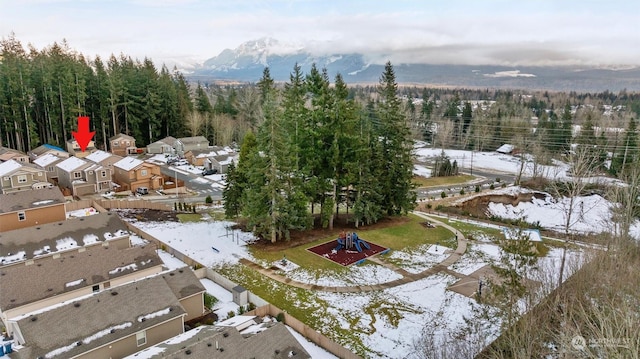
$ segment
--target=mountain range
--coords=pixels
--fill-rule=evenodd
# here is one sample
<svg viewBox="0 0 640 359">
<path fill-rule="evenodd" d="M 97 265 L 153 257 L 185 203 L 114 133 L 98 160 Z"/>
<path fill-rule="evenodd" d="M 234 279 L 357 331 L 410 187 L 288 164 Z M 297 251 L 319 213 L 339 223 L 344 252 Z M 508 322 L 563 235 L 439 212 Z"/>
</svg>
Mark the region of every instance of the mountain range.
<svg viewBox="0 0 640 359">
<path fill-rule="evenodd" d="M 565 66 L 521 66 L 515 67 L 495 65 L 469 65 L 393 63 L 397 82 L 401 84 L 447 87 L 521 89 L 561 91 L 598 92 L 608 90 L 616 93 L 624 89 L 630 91 L 640 91 L 640 67 L 624 68 L 619 69 L 609 68 Z M 372 84 L 377 83 L 384 69 L 384 62 L 370 60 L 367 54 L 356 53 L 316 54 L 305 47 L 286 45 L 272 38 L 264 38 L 246 42 L 234 49 L 227 49 L 184 74 L 190 79 L 205 82 L 225 81 L 256 82 L 261 78 L 264 68 L 268 66 L 272 77 L 277 81 L 288 81 L 295 64 L 299 64 L 304 74 L 308 72 L 314 62 L 319 69 L 325 68 L 332 80 L 339 72 L 347 83 Z"/>
</svg>

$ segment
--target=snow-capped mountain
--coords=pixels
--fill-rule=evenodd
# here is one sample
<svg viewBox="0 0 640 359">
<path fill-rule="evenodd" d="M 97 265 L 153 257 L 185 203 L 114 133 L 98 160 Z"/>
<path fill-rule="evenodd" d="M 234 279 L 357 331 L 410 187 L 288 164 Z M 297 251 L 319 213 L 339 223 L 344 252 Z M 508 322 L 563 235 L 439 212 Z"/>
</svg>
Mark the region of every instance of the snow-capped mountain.
<svg viewBox="0 0 640 359">
<path fill-rule="evenodd" d="M 620 69 L 566 66 L 525 66 L 513 67 L 497 65 L 459 65 L 411 63 L 393 63 L 397 82 L 402 83 L 423 84 L 435 86 L 454 86 L 465 87 L 542 89 L 562 91 L 618 91 L 625 89 L 632 91 L 640 91 L 640 67 Z M 320 69 L 326 69 L 331 81 L 339 72 L 346 83 L 377 83 L 384 69 L 385 55 L 350 53 L 317 54 L 314 50 L 299 45 L 283 43 L 273 38 L 263 38 L 246 42 L 234 49 L 226 49 L 186 74 L 189 79 L 206 81 L 225 80 L 256 82 L 261 78 L 265 67 L 269 66 L 271 77 L 277 81 L 288 81 L 296 63 L 300 66 L 303 73 L 308 73 L 313 63 Z"/>
</svg>

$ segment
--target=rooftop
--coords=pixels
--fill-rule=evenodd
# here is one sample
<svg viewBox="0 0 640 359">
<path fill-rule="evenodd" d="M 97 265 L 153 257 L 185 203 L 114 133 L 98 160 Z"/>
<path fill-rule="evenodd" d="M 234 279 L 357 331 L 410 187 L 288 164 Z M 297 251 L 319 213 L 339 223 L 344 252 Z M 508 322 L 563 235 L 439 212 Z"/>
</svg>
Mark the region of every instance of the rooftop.
<svg viewBox="0 0 640 359">
<path fill-rule="evenodd" d="M 64 159 L 59 157 L 58 157 L 50 153 L 45 154 L 37 157 L 33 162 L 35 164 L 43 168 L 44 168 L 56 162 L 61 161 Z"/>
<path fill-rule="evenodd" d="M 162 265 L 162 262 L 153 246 L 149 245 L 142 247 L 135 247 L 124 249 L 118 249 L 114 247 L 92 246 L 81 252 L 77 251 L 63 253 L 59 258 L 49 257 L 31 265 L 23 265 L 7 266 L 0 269 L 0 285 L 4 290 L 0 291 L 0 310 L 4 311 L 68 292 L 91 286 L 141 270 Z"/>
<path fill-rule="evenodd" d="M 70 172 L 76 170 L 82 166 L 87 164 L 87 161 L 84 160 L 80 158 L 73 156 L 72 156 L 57 164 L 56 167 L 57 167 L 67 172 Z"/>
<path fill-rule="evenodd" d="M 113 141 L 120 138 L 125 139 L 127 139 L 131 141 L 135 141 L 135 138 L 126 134 L 120 133 L 109 138 L 109 141 Z"/>
<path fill-rule="evenodd" d="M 308 353 L 286 328 L 284 324 L 271 321 L 266 321 L 258 325 L 264 329 L 250 334 L 243 334 L 232 328 L 226 328 L 214 326 L 205 326 L 199 327 L 159 344 L 127 357 L 125 359 L 153 359 L 164 358 L 207 359 L 211 358 L 228 359 L 245 358 L 268 359 L 306 359 L 311 357 Z"/>
<path fill-rule="evenodd" d="M 49 358 L 68 358 L 102 346 L 117 339 L 125 337 L 163 322 L 184 315 L 186 312 L 161 276 L 154 276 L 97 293 L 80 300 L 37 313 L 30 314 L 17 319 L 18 325 L 25 341 L 25 349 L 18 351 L 18 358 L 34 358 L 42 356 Z M 71 318 L 85 318 L 85 320 L 71 320 Z"/>
<path fill-rule="evenodd" d="M 126 171 L 129 171 L 143 164 L 145 162 L 141 160 L 133 157 L 126 157 L 121 160 L 115 163 L 114 162 L 114 166 Z"/>
<path fill-rule="evenodd" d="M 3 194 L 0 194 L 0 214 L 13 212 L 47 206 L 55 204 L 65 203 L 65 200 L 59 188 L 55 187 L 48 188 L 33 190 L 26 190 Z"/>
<path fill-rule="evenodd" d="M 201 136 L 196 136 L 192 137 L 185 137 L 177 139 L 182 143 L 185 144 L 189 144 L 200 143 L 204 142 L 208 144 L 208 140 L 205 137 Z"/>
<path fill-rule="evenodd" d="M 33 155 L 39 156 L 44 153 L 45 153 L 50 150 L 53 150 L 62 152 L 66 152 L 65 150 L 59 147 L 49 144 L 44 144 L 42 145 L 37 147 L 30 151 L 30 153 L 35 154 Z"/>
<path fill-rule="evenodd" d="M 5 162 L 0 163 L 0 176 L 5 176 L 11 173 L 20 168 L 24 164 L 22 164 L 12 159 Z"/>
<path fill-rule="evenodd" d="M 98 150 L 89 155 L 84 158 L 95 163 L 99 163 L 107 159 L 112 156 L 114 155 L 106 151 Z"/>
<path fill-rule="evenodd" d="M 125 223 L 114 213 L 101 213 L 95 215 L 46 224 L 35 227 L 30 227 L 17 230 L 8 231 L 0 233 L 0 261 L 7 262 L 17 254 L 23 252 L 22 260 L 30 259 L 39 256 L 83 246 L 129 235 L 128 229 Z"/>
</svg>

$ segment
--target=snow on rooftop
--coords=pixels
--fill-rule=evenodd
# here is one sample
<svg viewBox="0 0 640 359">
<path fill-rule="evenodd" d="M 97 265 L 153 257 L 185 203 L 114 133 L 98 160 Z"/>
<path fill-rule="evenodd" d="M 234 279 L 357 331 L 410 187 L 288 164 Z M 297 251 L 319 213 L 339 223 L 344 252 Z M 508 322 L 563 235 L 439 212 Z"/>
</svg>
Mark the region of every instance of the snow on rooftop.
<svg viewBox="0 0 640 359">
<path fill-rule="evenodd" d="M 50 153 L 48 153 L 44 155 L 37 158 L 33 161 L 33 163 L 39 166 L 44 168 L 52 163 L 57 161 L 61 159 L 60 158 Z"/>
<path fill-rule="evenodd" d="M 54 200 L 50 199 L 46 200 L 39 201 L 33 202 L 32 201 L 32 205 L 35 206 L 43 205 L 48 204 L 54 202 Z"/>
<path fill-rule="evenodd" d="M 257 317 L 255 316 L 239 315 L 232 317 L 216 324 L 216 326 L 229 327 L 236 327 L 240 325 L 244 324 L 250 321 L 255 321 L 253 320 Z"/>
<path fill-rule="evenodd" d="M 148 319 L 153 319 L 153 318 L 169 314 L 171 310 L 171 308 L 166 308 L 155 312 L 143 315 L 137 317 L 137 322 L 142 322 Z"/>
<path fill-rule="evenodd" d="M 81 166 L 86 164 L 87 162 L 77 157 L 72 156 L 57 164 L 56 167 L 57 167 L 67 172 L 70 172 L 75 170 Z"/>
<path fill-rule="evenodd" d="M 99 213 L 95 208 L 91 207 L 85 207 L 87 208 L 83 208 L 76 210 L 66 212 L 66 218 L 75 218 L 89 216 L 99 214 Z"/>
<path fill-rule="evenodd" d="M 129 171 L 140 165 L 144 163 L 145 162 L 141 160 L 133 157 L 126 157 L 113 164 L 115 165 L 114 166 L 124 170 Z"/>
<path fill-rule="evenodd" d="M 0 176 L 4 176 L 20 168 L 22 165 L 18 162 L 14 160 L 9 160 L 2 163 L 0 163 Z"/>
<path fill-rule="evenodd" d="M 112 154 L 108 152 L 100 150 L 98 150 L 85 157 L 87 159 L 93 162 L 98 163 L 112 156 Z"/>
<path fill-rule="evenodd" d="M 77 241 L 72 238 L 68 237 L 62 239 L 56 240 L 56 249 L 59 251 L 76 248 L 78 247 Z"/>
<path fill-rule="evenodd" d="M 20 251 L 14 254 L 9 253 L 7 256 L 0 256 L 0 264 L 3 265 L 23 260 L 26 256 L 26 252 L 24 251 Z"/>
<path fill-rule="evenodd" d="M 100 331 L 90 336 L 83 339 L 82 342 L 85 344 L 91 343 L 90 342 L 105 336 L 112 333 L 112 330 L 117 330 L 124 329 L 133 325 L 129 322 L 127 322 L 122 324 L 111 327 Z M 59 355 L 71 350 L 77 347 L 77 342 L 73 342 L 72 344 L 66 346 L 60 347 L 45 354 L 45 358 L 52 358 Z"/>
<path fill-rule="evenodd" d="M 94 234 L 85 234 L 83 238 L 83 242 L 85 246 L 96 243 L 100 241 L 98 237 Z"/>
<path fill-rule="evenodd" d="M 85 280 L 84 278 L 73 281 L 67 282 L 65 285 L 66 288 L 76 286 L 82 284 Z"/>
<path fill-rule="evenodd" d="M 127 265 L 121 266 L 109 271 L 110 276 L 111 275 L 126 271 L 127 270 L 133 270 L 133 271 L 137 270 L 137 264 L 133 263 Z"/>
</svg>

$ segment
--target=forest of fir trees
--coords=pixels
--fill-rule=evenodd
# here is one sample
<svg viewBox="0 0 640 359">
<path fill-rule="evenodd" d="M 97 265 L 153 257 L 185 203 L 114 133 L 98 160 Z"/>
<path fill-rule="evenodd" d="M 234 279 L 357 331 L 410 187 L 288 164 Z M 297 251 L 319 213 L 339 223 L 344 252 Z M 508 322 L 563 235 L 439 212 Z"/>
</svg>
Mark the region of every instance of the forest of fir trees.
<svg viewBox="0 0 640 359">
<path fill-rule="evenodd" d="M 349 97 L 349 91 L 341 76 L 337 75 L 332 85 L 325 70 L 319 70 L 314 64 L 308 74 L 303 74 L 299 66 L 295 66 L 288 82 L 281 88 L 276 87 L 267 67 L 257 85 L 264 119 L 255 136 L 251 131 L 245 135 L 241 148 L 238 166 L 230 166 L 227 175 L 227 185 L 223 193 L 226 214 L 230 217 L 243 216 L 254 233 L 272 241 L 289 239 L 290 231 L 310 228 L 313 224 L 313 214 L 318 214 L 323 227 L 332 228 L 339 208 L 345 208 L 355 226 L 371 224 L 386 216 L 405 214 L 414 208 L 415 202 L 412 181 L 412 142 L 408 125 L 397 94 L 398 89 L 392 65 L 387 62 L 378 87 L 379 100 L 374 107 L 363 107 Z"/>
</svg>

